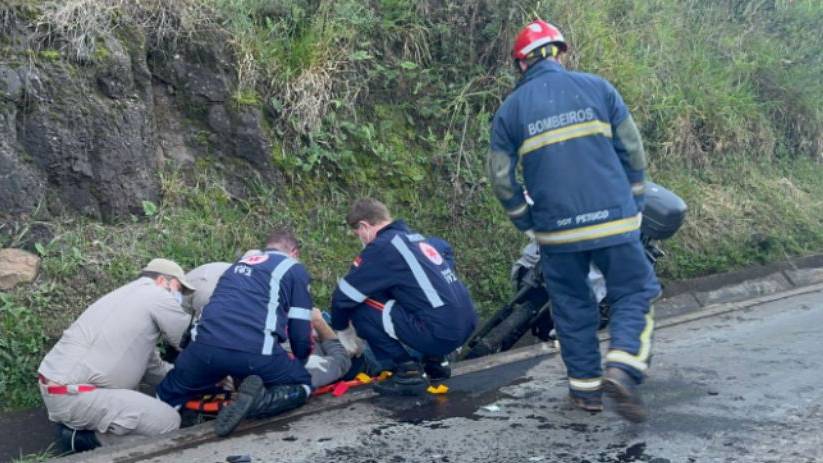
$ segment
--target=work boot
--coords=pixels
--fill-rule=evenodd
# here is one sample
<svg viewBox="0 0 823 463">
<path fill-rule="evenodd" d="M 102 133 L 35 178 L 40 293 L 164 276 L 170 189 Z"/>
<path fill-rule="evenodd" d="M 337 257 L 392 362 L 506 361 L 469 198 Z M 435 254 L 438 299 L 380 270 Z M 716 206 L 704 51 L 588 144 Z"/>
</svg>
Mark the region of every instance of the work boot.
<svg viewBox="0 0 823 463">
<path fill-rule="evenodd" d="M 603 384 L 605 393 L 616 402 L 616 412 L 623 418 L 631 422 L 636 423 L 644 422 L 647 418 L 647 412 L 638 389 L 638 385 L 635 381 L 628 373 L 621 369 L 616 367 L 608 367 L 604 375 Z"/>
<path fill-rule="evenodd" d="M 266 389 L 261 378 L 253 374 L 245 379 L 229 405 L 223 408 L 218 414 L 215 424 L 215 432 L 221 437 L 230 434 L 244 418 L 263 418 L 273 416 L 300 406 L 306 402 L 308 397 L 307 386 L 297 384 L 289 385 L 276 385 Z"/>
<path fill-rule="evenodd" d="M 429 385 L 428 381 L 417 362 L 411 361 L 408 361 L 398 364 L 393 374 L 389 379 L 379 382 L 374 385 L 374 390 L 381 394 L 390 395 L 413 396 L 426 394 L 425 393 Z"/>
<path fill-rule="evenodd" d="M 288 385 L 276 385 L 264 390 L 262 394 L 255 403 L 248 415 L 249 418 L 264 418 L 274 416 L 298 407 L 306 403 L 309 395 L 309 390 L 308 386 L 297 384 L 290 384 Z"/>
<path fill-rule="evenodd" d="M 604 407 L 602 397 L 601 395 L 591 396 L 584 396 L 569 392 L 569 399 L 576 407 L 588 412 L 595 413 L 603 412 Z"/>
<path fill-rule="evenodd" d="M 57 436 L 55 446 L 60 455 L 83 452 L 102 446 L 96 436 L 94 431 L 90 430 L 77 430 L 69 427 L 61 423 L 57 423 Z"/>
<path fill-rule="evenodd" d="M 233 395 L 231 402 L 220 410 L 215 421 L 215 431 L 218 436 L 225 436 L 231 433 L 244 418 L 249 414 L 257 399 L 264 392 L 264 384 L 261 378 L 256 375 L 252 375 L 245 378 L 241 384 L 236 394 Z"/>
<path fill-rule="evenodd" d="M 449 361 L 444 357 L 428 357 L 423 359 L 423 368 L 430 381 L 434 382 L 437 381 L 442 381 L 451 378 L 451 369 Z"/>
</svg>

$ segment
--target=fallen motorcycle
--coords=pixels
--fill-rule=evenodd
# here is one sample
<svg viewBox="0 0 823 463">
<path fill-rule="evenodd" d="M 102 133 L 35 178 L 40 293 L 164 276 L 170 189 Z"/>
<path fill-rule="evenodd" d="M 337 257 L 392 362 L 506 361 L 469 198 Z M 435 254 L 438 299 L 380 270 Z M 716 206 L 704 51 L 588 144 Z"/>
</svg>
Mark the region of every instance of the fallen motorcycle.
<svg viewBox="0 0 823 463">
<path fill-rule="evenodd" d="M 551 302 L 539 264 L 539 246 L 532 241 L 523 249 L 520 259 L 513 265 L 512 278 L 515 289 L 515 295 L 475 332 L 461 351 L 459 359 L 470 359 L 508 350 L 512 347 L 529 331 L 541 341 L 554 340 L 554 326 L 551 313 Z M 673 192 L 652 182 L 646 182 L 646 201 L 641 228 L 641 240 L 647 257 L 653 266 L 664 254 L 658 243 L 673 236 L 683 223 L 687 210 L 685 202 Z M 608 325 L 610 309 L 607 303 L 605 281 L 601 272 L 593 265 L 589 274 L 589 285 L 599 305 L 601 319 L 600 330 Z"/>
</svg>

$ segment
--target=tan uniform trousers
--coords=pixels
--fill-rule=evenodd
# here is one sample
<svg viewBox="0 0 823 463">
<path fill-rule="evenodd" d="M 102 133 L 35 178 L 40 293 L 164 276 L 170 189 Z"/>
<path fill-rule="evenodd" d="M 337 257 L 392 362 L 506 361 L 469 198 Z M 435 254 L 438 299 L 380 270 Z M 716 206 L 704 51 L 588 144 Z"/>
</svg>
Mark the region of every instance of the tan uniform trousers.
<svg viewBox="0 0 823 463">
<path fill-rule="evenodd" d="M 160 400 L 137 391 L 125 389 L 105 389 L 99 388 L 94 391 L 60 395 L 48 393 L 45 385 L 41 384 L 40 390 L 51 421 L 59 422 L 77 430 L 90 430 L 117 435 L 133 434 L 147 436 L 155 436 L 178 429 L 180 425 L 180 417 L 176 410 Z"/>
</svg>

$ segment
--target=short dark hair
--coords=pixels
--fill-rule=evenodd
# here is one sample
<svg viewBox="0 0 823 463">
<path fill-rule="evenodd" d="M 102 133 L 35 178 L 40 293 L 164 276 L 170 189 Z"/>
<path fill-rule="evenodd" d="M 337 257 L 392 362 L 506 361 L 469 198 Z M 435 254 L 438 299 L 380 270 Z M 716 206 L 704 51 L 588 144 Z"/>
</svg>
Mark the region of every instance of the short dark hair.
<svg viewBox="0 0 823 463">
<path fill-rule="evenodd" d="M 359 222 L 364 221 L 371 225 L 391 220 L 391 216 L 388 209 L 384 203 L 372 198 L 362 198 L 355 201 L 352 205 L 346 217 L 346 222 L 350 228 L 355 228 Z"/>
<path fill-rule="evenodd" d="M 292 231 L 287 228 L 276 228 L 270 232 L 265 243 L 267 248 L 278 247 L 282 246 L 286 248 L 281 250 L 300 249 L 300 244 Z"/>
</svg>

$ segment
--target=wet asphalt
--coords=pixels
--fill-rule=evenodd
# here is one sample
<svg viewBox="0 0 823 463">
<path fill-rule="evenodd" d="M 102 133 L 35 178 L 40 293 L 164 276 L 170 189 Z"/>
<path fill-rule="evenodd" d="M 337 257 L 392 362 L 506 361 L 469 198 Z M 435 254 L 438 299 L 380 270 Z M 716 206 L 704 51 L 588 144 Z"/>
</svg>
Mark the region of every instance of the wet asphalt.
<svg viewBox="0 0 823 463">
<path fill-rule="evenodd" d="M 563 367 L 557 355 L 513 363 L 449 380 L 449 394 L 418 399 L 379 398 L 358 402 L 195 447 L 163 454 L 146 462 L 224 462 L 229 455 L 249 455 L 253 462 L 555 462 L 596 463 L 649 462 L 823 462 L 823 329 L 823 291 L 793 297 L 718 316 L 669 327 L 656 333 L 651 375 L 642 389 L 651 414 L 647 424 L 630 425 L 611 412 L 590 414 L 574 409 L 568 401 Z"/>
</svg>

